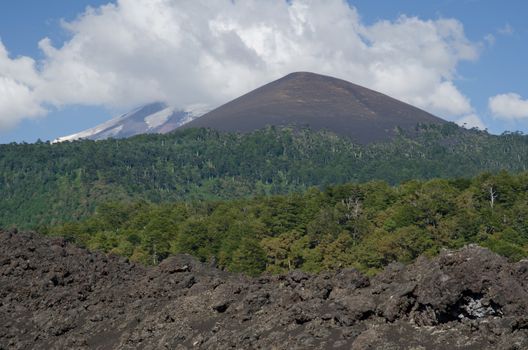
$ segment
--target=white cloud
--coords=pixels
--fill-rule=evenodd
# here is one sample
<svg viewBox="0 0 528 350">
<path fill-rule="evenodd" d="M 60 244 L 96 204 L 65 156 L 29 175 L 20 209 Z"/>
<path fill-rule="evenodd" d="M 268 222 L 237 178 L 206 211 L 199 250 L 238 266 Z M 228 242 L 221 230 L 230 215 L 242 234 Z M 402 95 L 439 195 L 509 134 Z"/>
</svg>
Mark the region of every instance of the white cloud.
<svg viewBox="0 0 528 350">
<path fill-rule="evenodd" d="M 486 128 L 485 124 L 484 123 L 481 119 L 481 118 L 474 114 L 470 114 L 470 115 L 465 116 L 456 121 L 457 124 L 468 129 L 475 128 L 477 128 L 481 130 L 485 130 Z"/>
<path fill-rule="evenodd" d="M 510 120 L 523 119 L 528 118 L 528 99 L 523 99 L 519 94 L 513 93 L 507 93 L 505 94 L 500 94 L 489 98 L 488 104 L 493 116 L 497 118 Z"/>
<path fill-rule="evenodd" d="M 15 125 L 24 118 L 36 117 L 45 114 L 45 110 L 41 106 L 39 102 L 35 100 L 33 88 L 39 83 L 39 77 L 34 67 L 35 63 L 32 59 L 26 57 L 11 59 L 1 40 L 0 42 L 0 130 L 7 129 Z"/>
<path fill-rule="evenodd" d="M 487 44 L 489 46 L 493 46 L 495 44 L 496 40 L 495 36 L 492 34 L 488 34 L 484 36 L 484 40 Z"/>
<path fill-rule="evenodd" d="M 0 130 L 11 128 L 24 118 L 36 117 L 45 114 L 45 110 L 34 100 L 33 93 L 30 87 L 9 78 L 0 76 Z"/>
<path fill-rule="evenodd" d="M 37 63 L 30 57 L 10 58 L 0 49 L 0 89 L 8 90 L 19 97 L 0 100 L 0 124 L 13 124 L 22 118 L 41 114 L 44 107 L 77 104 L 127 108 L 156 100 L 162 100 L 177 106 L 200 104 L 218 105 L 247 91 L 291 72 L 303 70 L 336 76 L 380 91 L 452 120 L 473 112 L 470 102 L 455 85 L 458 62 L 477 59 L 479 45 L 466 39 L 461 22 L 451 19 L 426 20 L 403 16 L 394 21 L 380 21 L 370 26 L 363 23 L 356 9 L 343 0 L 257 0 L 243 1 L 221 0 L 119 0 L 115 3 L 88 10 L 73 21 L 63 25 L 72 35 L 65 43 L 55 47 L 46 37 L 38 45 L 46 57 Z M 23 109 L 14 107 L 16 100 L 25 101 Z"/>
<path fill-rule="evenodd" d="M 499 34 L 506 35 L 512 35 L 514 32 L 514 28 L 508 23 L 503 26 L 503 27 L 498 29 L 497 31 Z"/>
</svg>

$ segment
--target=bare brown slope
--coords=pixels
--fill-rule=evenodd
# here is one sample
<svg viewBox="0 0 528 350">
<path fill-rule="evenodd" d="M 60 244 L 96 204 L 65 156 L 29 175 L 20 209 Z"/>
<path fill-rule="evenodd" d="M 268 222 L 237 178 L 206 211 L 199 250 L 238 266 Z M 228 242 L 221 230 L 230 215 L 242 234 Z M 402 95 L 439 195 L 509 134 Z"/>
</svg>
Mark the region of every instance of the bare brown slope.
<svg viewBox="0 0 528 350">
<path fill-rule="evenodd" d="M 422 110 L 375 91 L 335 78 L 307 72 L 297 72 L 286 76 L 261 87 L 225 104 L 195 120 L 183 126 L 183 128 L 198 127 L 207 127 L 222 131 L 239 132 L 250 132 L 270 125 L 279 126 L 306 126 L 316 130 L 327 130 L 362 143 L 388 140 L 393 136 L 395 128 L 412 129 L 419 123 L 430 124 L 438 124 L 447 122 Z"/>
</svg>

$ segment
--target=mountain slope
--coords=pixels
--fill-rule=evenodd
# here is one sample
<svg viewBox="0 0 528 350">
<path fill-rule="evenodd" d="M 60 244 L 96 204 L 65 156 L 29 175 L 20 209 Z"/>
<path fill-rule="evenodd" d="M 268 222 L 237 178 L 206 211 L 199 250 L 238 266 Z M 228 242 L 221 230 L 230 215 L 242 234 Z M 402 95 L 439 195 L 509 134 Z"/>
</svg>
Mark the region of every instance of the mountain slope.
<svg viewBox="0 0 528 350">
<path fill-rule="evenodd" d="M 249 132 L 269 125 L 307 127 L 317 130 L 328 130 L 342 136 L 347 136 L 360 143 L 368 143 L 376 141 L 384 141 L 394 136 L 396 126 L 411 131 L 418 123 L 427 124 L 442 124 L 447 122 L 422 110 L 372 90 L 339 79 L 307 72 L 300 72 L 290 74 L 280 79 L 263 86 L 223 105 L 183 126 L 181 128 L 205 127 L 232 132 Z"/>
<path fill-rule="evenodd" d="M 130 112 L 110 120 L 92 128 L 70 135 L 58 138 L 54 142 L 70 141 L 80 139 L 100 140 L 108 138 L 123 138 L 146 133 L 167 133 L 199 116 L 204 112 L 202 108 L 179 110 L 160 102 L 156 102 L 142 106 Z"/>
</svg>

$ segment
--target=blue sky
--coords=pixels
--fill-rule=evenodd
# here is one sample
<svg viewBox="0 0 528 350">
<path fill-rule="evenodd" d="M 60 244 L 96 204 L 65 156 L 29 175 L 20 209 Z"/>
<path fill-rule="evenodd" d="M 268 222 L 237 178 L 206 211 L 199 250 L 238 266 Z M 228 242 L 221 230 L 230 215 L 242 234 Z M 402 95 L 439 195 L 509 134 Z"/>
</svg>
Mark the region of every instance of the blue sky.
<svg viewBox="0 0 528 350">
<path fill-rule="evenodd" d="M 341 0 L 293 2 L 303 5 L 291 13 L 315 31 L 296 38 L 292 31 L 300 23 L 275 15 L 272 6 L 258 1 L 253 6 L 223 6 L 229 9 L 207 8 L 210 2 L 194 1 L 192 5 L 177 0 L 170 9 L 156 1 L 126 0 L 100 11 L 85 12 L 88 5 L 96 9 L 110 1 L 19 0 L 0 2 L 0 39 L 8 55 L 0 59 L 0 75 L 13 95 L 0 102 L 0 143 L 42 140 L 49 140 L 94 126 L 137 105 L 154 100 L 163 100 L 182 107 L 203 103 L 212 107 L 298 67 L 340 77 L 380 90 L 454 121 L 479 119 L 492 133 L 517 130 L 528 132 L 528 91 L 526 63 L 528 59 L 528 26 L 525 16 L 528 11 L 527 1 L 462 0 L 424 1 L 420 0 L 350 1 L 353 10 L 342 11 Z M 431 83 L 419 91 L 398 81 L 399 74 L 422 71 Z M 446 30 L 451 34 L 431 37 L 435 45 L 422 44 L 426 51 L 444 50 L 436 57 L 422 61 L 412 42 Z M 347 37 L 342 59 L 333 54 L 342 43 L 334 42 L 336 37 Z M 282 42 L 291 38 L 300 45 L 290 53 L 291 45 L 279 51 Z M 213 26 L 215 43 L 211 42 L 211 33 L 202 32 L 200 22 Z M 273 50 L 258 42 L 269 42 L 270 31 L 266 27 L 275 29 Z M 69 82 L 77 66 L 82 73 L 82 77 Z M 185 43 L 187 29 L 193 36 L 193 44 Z M 371 44 L 362 55 L 356 54 L 357 49 Z M 415 38 L 406 41 L 404 35 L 408 30 Z M 309 58 L 301 62 L 296 57 L 297 53 Z M 463 39 L 459 35 L 458 24 L 463 26 Z M 143 23 L 142 13 L 151 22 Z M 384 54 L 378 53 L 388 47 L 392 48 Z M 422 84 L 409 77 L 409 83 Z M 391 70 L 380 69 L 385 63 Z M 446 24 L 441 19 L 455 19 Z M 159 28 L 151 23 L 164 23 Z M 367 60 L 377 60 L 373 66 Z M 21 62 L 32 61 L 32 66 Z M 137 29 L 137 34 L 127 35 Z M 200 47 L 195 41 L 203 41 Z"/>
<path fill-rule="evenodd" d="M 35 0 L 0 1 L 0 38 L 12 56 L 24 55 L 39 58 L 43 56 L 37 45 L 42 38 L 48 36 L 58 43 L 67 40 L 70 36 L 61 26 L 61 20 L 73 20 L 89 6 L 99 6 L 109 1 L 57 0 L 43 1 Z M 39 139 L 44 140 L 53 140 L 59 136 L 92 127 L 112 117 L 112 112 L 100 106 L 70 106 L 68 107 L 54 110 L 45 117 L 34 120 L 24 120 L 14 128 L 4 131 L 0 130 L 0 143 L 19 142 L 33 142 Z"/>
</svg>

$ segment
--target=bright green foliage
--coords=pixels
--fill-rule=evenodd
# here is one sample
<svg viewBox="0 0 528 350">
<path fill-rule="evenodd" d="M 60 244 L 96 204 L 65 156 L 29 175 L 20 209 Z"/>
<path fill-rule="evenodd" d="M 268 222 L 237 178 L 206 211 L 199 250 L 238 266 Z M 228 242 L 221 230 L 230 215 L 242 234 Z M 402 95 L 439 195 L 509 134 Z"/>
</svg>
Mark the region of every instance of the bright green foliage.
<svg viewBox="0 0 528 350">
<path fill-rule="evenodd" d="M 171 254 L 183 252 L 192 254 L 204 261 L 215 259 L 219 266 L 229 270 L 257 275 L 262 272 L 279 273 L 294 269 L 316 272 L 327 269 L 355 267 L 372 274 L 393 261 L 409 263 L 422 254 L 434 255 L 444 248 L 457 248 L 469 243 L 478 243 L 515 261 L 528 256 L 528 172 L 515 175 L 501 172 L 495 175 L 483 174 L 471 179 L 409 181 L 395 187 L 379 181 L 360 184 L 347 184 L 328 187 L 322 190 L 311 188 L 302 193 L 220 201 L 202 201 L 155 204 L 142 201 L 132 204 L 114 202 L 100 207 L 93 216 L 79 222 L 52 227 L 48 232 L 55 235 L 65 235 L 88 247 L 124 255 L 142 263 L 154 264 Z"/>
<path fill-rule="evenodd" d="M 503 169 L 515 172 L 524 171 L 528 162 L 528 137 L 518 134 L 495 136 L 474 130 L 464 130 L 451 124 L 440 126 L 420 126 L 411 136 L 401 135 L 391 142 L 362 146 L 329 133 L 270 128 L 245 135 L 224 133 L 202 129 L 185 130 L 165 135 L 142 135 L 128 139 L 97 141 L 79 141 L 54 144 L 46 143 L 0 145 L 0 227 L 18 226 L 22 228 L 33 228 L 81 219 L 93 214 L 95 208 L 109 201 L 132 201 L 145 200 L 156 203 L 170 202 L 177 200 L 216 200 L 304 191 L 311 186 L 323 187 L 328 185 L 379 180 L 394 184 L 413 179 L 468 177 L 487 171 L 496 172 Z M 270 207 L 265 210 L 276 210 L 281 219 L 274 222 L 280 227 L 287 223 L 289 231 L 300 223 L 287 217 L 297 217 L 295 198 L 292 202 L 280 203 L 281 207 Z M 414 219 L 413 214 L 406 211 L 394 214 L 387 226 L 403 224 Z M 381 209 L 385 204 L 387 193 L 381 192 L 366 196 L 364 200 Z M 360 218 L 348 223 L 355 227 L 354 235 L 360 235 L 365 228 Z M 327 216 L 339 215 L 343 208 L 352 205 L 356 198 L 352 196 L 351 201 L 334 212 L 318 213 Z M 167 247 L 160 247 L 152 241 L 152 254 L 165 254 Z M 461 189 L 469 184 L 462 180 L 452 186 Z M 501 193 L 509 190 L 498 183 Z M 427 215 L 422 220 L 436 220 Z M 505 200 L 497 196 L 498 203 Z"/>
<path fill-rule="evenodd" d="M 257 240 L 252 238 L 243 238 L 238 248 L 234 251 L 231 263 L 227 266 L 231 271 L 238 272 L 244 272 L 250 275 L 257 275 L 266 269 L 266 255 L 264 251 Z"/>
</svg>

